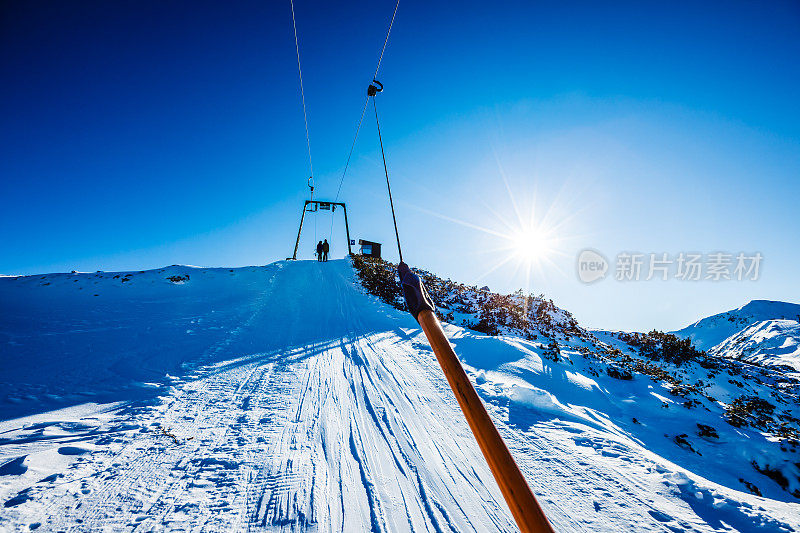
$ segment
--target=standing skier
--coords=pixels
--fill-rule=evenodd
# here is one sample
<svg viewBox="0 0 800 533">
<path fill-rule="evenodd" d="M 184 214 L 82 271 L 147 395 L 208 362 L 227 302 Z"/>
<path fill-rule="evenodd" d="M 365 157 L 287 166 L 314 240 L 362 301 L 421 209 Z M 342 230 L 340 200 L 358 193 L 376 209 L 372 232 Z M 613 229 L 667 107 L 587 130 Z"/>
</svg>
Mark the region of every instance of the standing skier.
<svg viewBox="0 0 800 533">
<path fill-rule="evenodd" d="M 330 248 L 328 241 L 325 239 L 322 245 L 323 257 L 322 261 L 327 262 L 328 258 L 328 255 Z"/>
<path fill-rule="evenodd" d="M 322 241 L 319 241 L 317 245 L 316 246 L 316 251 L 317 259 L 319 262 L 323 261 L 323 249 L 324 249 Z"/>
</svg>

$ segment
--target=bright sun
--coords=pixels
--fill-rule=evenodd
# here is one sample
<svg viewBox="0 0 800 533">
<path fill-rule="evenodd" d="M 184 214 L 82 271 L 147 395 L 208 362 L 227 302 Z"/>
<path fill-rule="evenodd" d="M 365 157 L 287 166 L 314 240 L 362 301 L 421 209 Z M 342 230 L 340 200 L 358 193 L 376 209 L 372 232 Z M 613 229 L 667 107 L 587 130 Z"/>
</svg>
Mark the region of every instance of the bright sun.
<svg viewBox="0 0 800 533">
<path fill-rule="evenodd" d="M 529 293 L 534 279 L 545 284 L 549 273 L 556 272 L 565 275 L 559 264 L 566 256 L 564 249 L 567 242 L 575 237 L 568 232 L 571 220 L 581 211 L 576 206 L 562 203 L 562 192 L 558 193 L 553 201 L 546 203 L 537 200 L 536 191 L 516 194 L 511 188 L 498 162 L 499 173 L 508 194 L 508 204 L 494 207 L 478 196 L 477 203 L 482 205 L 481 211 L 493 216 L 494 220 L 487 216 L 488 225 L 483 225 L 479 222 L 457 219 L 437 212 L 419 209 L 424 212 L 450 222 L 490 235 L 494 240 L 475 241 L 477 253 L 484 253 L 491 258 L 486 270 L 476 277 L 476 282 L 502 268 L 508 268 L 503 275 L 515 280 L 522 278 L 524 284 L 522 288 L 525 293 Z"/>
<path fill-rule="evenodd" d="M 527 228 L 523 230 L 516 232 L 511 238 L 514 255 L 519 259 L 527 263 L 539 261 L 546 258 L 552 254 L 555 244 L 555 240 L 537 228 Z"/>
</svg>

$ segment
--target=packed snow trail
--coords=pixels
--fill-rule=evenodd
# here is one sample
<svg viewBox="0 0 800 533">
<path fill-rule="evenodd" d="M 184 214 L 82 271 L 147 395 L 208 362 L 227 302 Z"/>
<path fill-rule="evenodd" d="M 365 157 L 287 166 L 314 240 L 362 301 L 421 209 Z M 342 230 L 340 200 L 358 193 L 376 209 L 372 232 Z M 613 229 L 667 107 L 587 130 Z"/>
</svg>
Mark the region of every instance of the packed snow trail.
<svg viewBox="0 0 800 533">
<path fill-rule="evenodd" d="M 126 275 L 60 275 L 0 281 L 3 317 L 0 334 L 9 361 L 8 398 L 0 407 L 0 530 L 39 527 L 43 530 L 366 531 L 516 531 L 515 525 L 417 322 L 362 291 L 347 260 L 324 263 L 298 261 L 239 269 L 200 269 L 177 267 Z M 791 531 L 798 506 L 740 495 L 691 476 L 629 439 L 589 423 L 485 394 L 492 415 L 557 531 L 697 530 Z M 448 328 L 459 354 L 474 362 L 499 351 L 518 350 L 506 341 Z M 61 358 L 61 371 L 48 369 Z"/>
<path fill-rule="evenodd" d="M 242 529 L 263 527 L 289 531 L 313 527 L 321 531 L 470 531 L 513 530 L 512 522 L 479 452 L 452 402 L 442 402 L 446 384 L 430 375 L 434 369 L 416 364 L 413 343 L 395 318 L 389 318 L 354 287 L 350 265 L 343 261 L 326 263 L 306 262 L 274 265 L 263 271 L 264 291 L 253 298 L 249 316 L 207 352 L 216 360 L 173 389 L 163 402 L 131 414 L 132 428 L 85 441 L 66 476 L 34 487 L 26 493 L 31 502 L 12 508 L 30 512 L 48 529 L 114 529 L 138 524 L 140 528 Z M 179 442 L 156 430 L 160 425 Z"/>
</svg>

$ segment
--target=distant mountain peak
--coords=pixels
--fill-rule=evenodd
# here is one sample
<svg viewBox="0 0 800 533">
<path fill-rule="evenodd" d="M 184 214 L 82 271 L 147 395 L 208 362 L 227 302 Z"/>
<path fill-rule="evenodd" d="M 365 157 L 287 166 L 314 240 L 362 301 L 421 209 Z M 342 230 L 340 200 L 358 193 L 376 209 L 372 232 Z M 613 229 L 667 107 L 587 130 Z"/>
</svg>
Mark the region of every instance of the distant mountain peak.
<svg viewBox="0 0 800 533">
<path fill-rule="evenodd" d="M 755 299 L 738 308 L 704 318 L 684 328 L 673 333 L 682 338 L 690 338 L 697 349 L 710 350 L 728 338 L 746 329 L 754 324 L 769 320 L 791 320 L 800 321 L 800 304 L 762 299 Z"/>
</svg>

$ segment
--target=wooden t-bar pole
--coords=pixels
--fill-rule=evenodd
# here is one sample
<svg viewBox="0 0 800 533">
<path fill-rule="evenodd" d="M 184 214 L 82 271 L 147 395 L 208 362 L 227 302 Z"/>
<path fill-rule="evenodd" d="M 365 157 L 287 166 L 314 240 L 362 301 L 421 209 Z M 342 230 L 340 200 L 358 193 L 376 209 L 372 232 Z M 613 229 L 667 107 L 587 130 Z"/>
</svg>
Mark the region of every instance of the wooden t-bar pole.
<svg viewBox="0 0 800 533">
<path fill-rule="evenodd" d="M 423 329 L 484 456 L 522 533 L 552 533 L 553 529 L 527 483 L 519 468 L 489 416 L 485 408 L 447 339 L 435 314 L 429 310 L 421 310 L 418 316 L 418 320 Z"/>
</svg>

